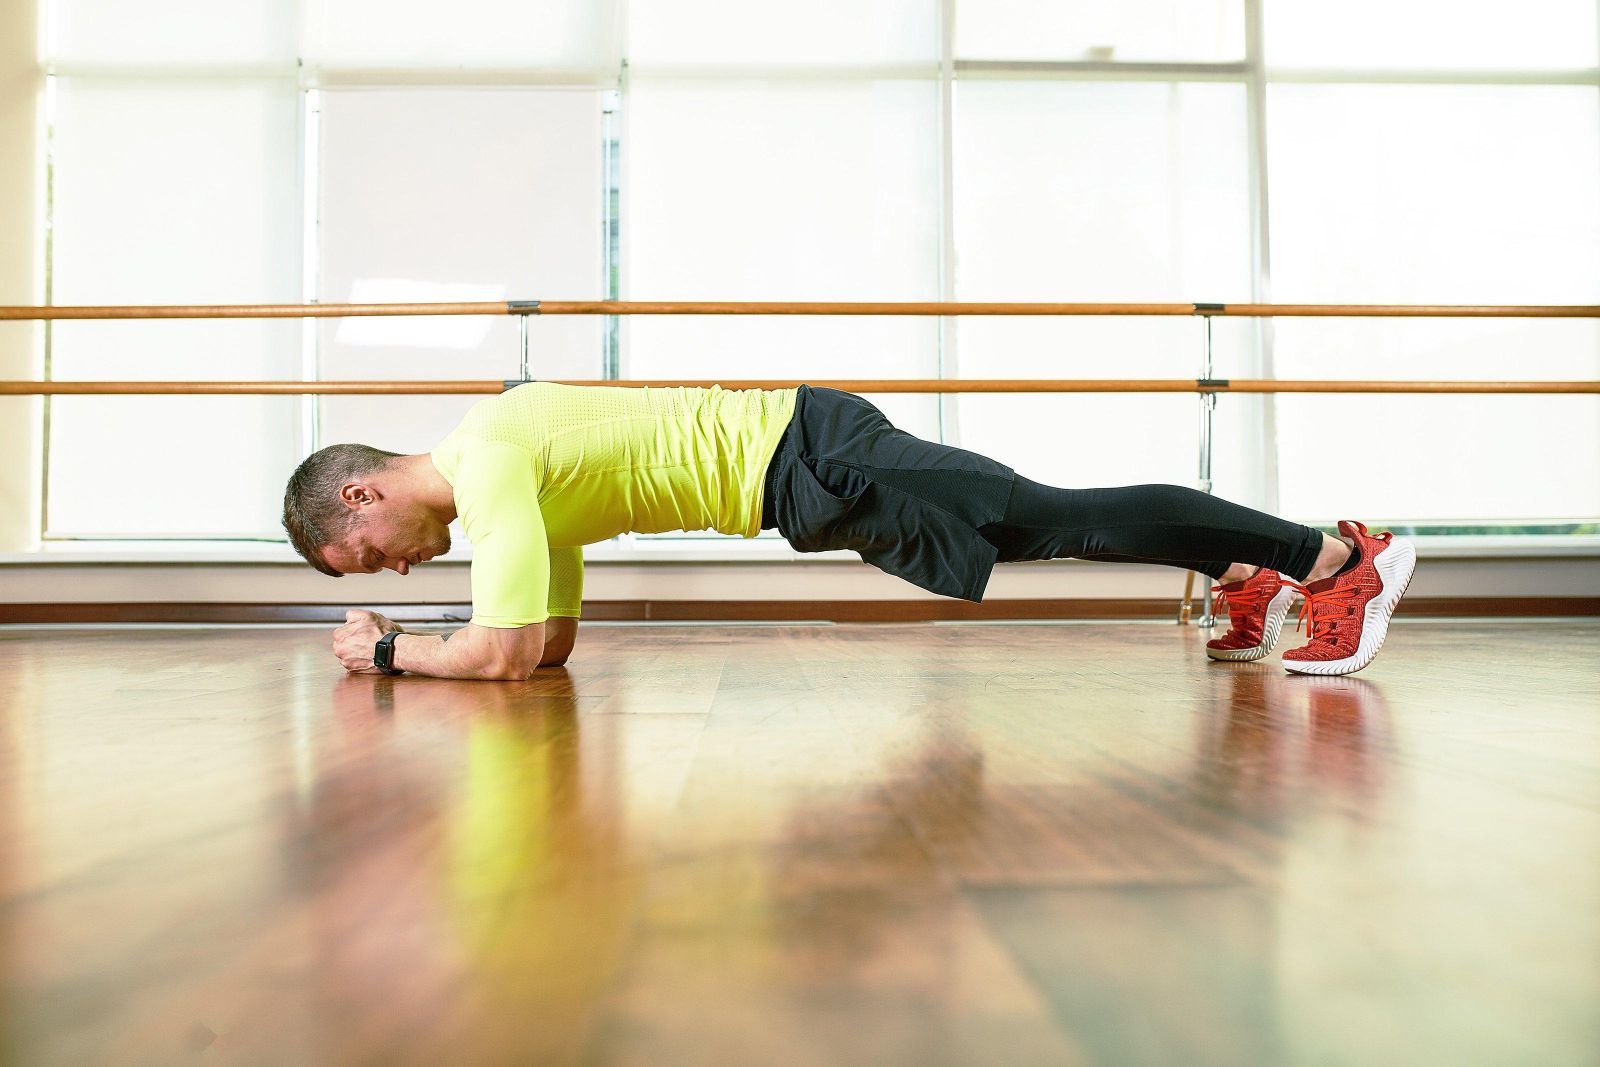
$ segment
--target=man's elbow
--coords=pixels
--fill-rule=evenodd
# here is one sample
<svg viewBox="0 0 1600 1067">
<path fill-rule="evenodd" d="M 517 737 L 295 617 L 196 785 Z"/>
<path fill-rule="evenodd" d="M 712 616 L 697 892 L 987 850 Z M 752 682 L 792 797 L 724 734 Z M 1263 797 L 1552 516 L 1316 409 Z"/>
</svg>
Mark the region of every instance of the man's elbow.
<svg viewBox="0 0 1600 1067">
<path fill-rule="evenodd" d="M 538 656 L 494 657 L 485 668 L 485 677 L 500 680 L 525 681 L 531 677 L 536 669 L 563 666 L 571 654 L 571 645 L 564 646 L 547 645 Z"/>
<path fill-rule="evenodd" d="M 556 667 L 565 664 L 572 652 L 575 644 L 578 622 L 576 618 L 553 616 L 546 623 L 541 654 L 538 667 Z"/>
<path fill-rule="evenodd" d="M 561 647 L 547 646 L 538 657 L 519 657 L 495 656 L 479 666 L 478 677 L 485 680 L 514 681 L 525 681 L 531 678 L 536 669 L 563 666 L 571 653 L 571 646 Z"/>
<path fill-rule="evenodd" d="M 471 642 L 463 651 L 470 657 L 469 676 L 480 680 L 527 681 L 537 668 L 544 665 L 545 653 L 552 645 L 544 639 L 546 632 L 542 623 L 511 629 L 470 630 Z"/>
<path fill-rule="evenodd" d="M 531 677 L 535 668 L 541 665 L 522 658 L 496 656 L 479 665 L 477 676 L 480 680 L 511 681 L 526 681 Z"/>
<path fill-rule="evenodd" d="M 571 646 L 564 648 L 547 648 L 537 664 L 539 668 L 562 666 L 566 663 L 571 653 Z"/>
</svg>

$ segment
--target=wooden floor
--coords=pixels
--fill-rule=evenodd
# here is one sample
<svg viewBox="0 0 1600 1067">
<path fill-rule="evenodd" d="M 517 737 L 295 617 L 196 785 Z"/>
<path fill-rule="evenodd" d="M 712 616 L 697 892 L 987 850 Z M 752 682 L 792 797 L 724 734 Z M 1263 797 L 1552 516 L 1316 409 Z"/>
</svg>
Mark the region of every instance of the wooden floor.
<svg viewBox="0 0 1600 1067">
<path fill-rule="evenodd" d="M 1531 1065 L 1600 1063 L 1600 624 L 1580 622 L 1401 622 L 1372 668 L 1345 680 L 1286 676 L 1278 662 L 1214 666 L 1199 653 L 1204 632 L 1167 625 L 588 626 L 569 665 L 520 685 L 343 676 L 320 629 L 0 630 L 0 1056 L 5 1064 L 472 1064 L 783 1065 L 1106 1064 Z"/>
</svg>

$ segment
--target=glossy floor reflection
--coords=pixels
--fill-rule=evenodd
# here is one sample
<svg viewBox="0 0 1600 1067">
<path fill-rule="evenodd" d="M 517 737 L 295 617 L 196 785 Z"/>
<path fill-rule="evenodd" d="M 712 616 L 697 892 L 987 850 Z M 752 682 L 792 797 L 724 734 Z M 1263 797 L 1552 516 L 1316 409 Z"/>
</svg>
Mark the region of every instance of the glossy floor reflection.
<svg viewBox="0 0 1600 1067">
<path fill-rule="evenodd" d="M 1348 679 L 1287 676 L 1276 663 L 1212 664 L 1199 652 L 1205 633 L 1166 625 L 586 627 L 570 663 L 522 685 L 343 676 L 314 629 L 0 632 L 0 1063 L 1015 1064 L 1591 1064 L 1600 1056 L 1600 623 L 1401 623 L 1374 666 Z"/>
</svg>

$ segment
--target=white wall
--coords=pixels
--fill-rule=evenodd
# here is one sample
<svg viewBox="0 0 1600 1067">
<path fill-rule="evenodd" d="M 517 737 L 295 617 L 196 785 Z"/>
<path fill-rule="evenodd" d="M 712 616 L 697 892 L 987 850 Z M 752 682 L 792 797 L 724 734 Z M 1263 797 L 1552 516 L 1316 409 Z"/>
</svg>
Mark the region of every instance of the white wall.
<svg viewBox="0 0 1600 1067">
<path fill-rule="evenodd" d="M 39 99 L 42 83 L 36 52 L 37 30 L 33 3 L 0 3 L 0 236 L 0 304 L 40 304 L 42 283 L 37 268 L 36 187 Z M 0 397 L 0 552 L 31 548 L 39 523 L 38 511 L 42 404 L 38 398 Z M 27 379 L 39 377 L 36 355 L 39 327 L 34 323 L 0 322 L 0 379 Z"/>
</svg>

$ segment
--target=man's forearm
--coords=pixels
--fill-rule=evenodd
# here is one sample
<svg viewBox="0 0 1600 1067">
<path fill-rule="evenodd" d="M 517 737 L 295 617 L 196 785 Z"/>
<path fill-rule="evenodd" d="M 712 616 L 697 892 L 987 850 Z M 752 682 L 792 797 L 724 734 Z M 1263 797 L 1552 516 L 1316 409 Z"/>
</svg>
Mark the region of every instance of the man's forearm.
<svg viewBox="0 0 1600 1067">
<path fill-rule="evenodd" d="M 489 662 L 472 653 L 465 641 L 453 641 L 441 635 L 415 634 L 403 630 L 394 643 L 394 666 L 408 673 L 438 678 L 478 680 L 510 680 L 522 676 L 509 665 Z"/>
</svg>

